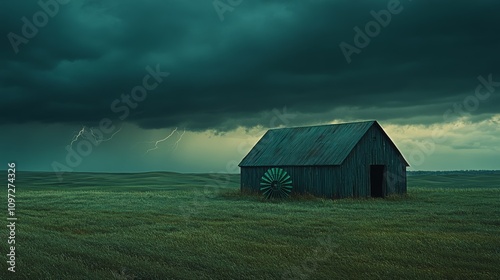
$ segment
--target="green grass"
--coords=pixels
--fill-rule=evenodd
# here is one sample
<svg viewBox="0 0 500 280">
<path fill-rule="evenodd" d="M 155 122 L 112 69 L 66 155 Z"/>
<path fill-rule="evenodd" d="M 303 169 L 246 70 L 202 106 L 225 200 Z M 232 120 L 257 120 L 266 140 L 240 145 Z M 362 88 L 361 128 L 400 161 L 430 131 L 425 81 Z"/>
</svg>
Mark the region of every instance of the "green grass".
<svg viewBox="0 0 500 280">
<path fill-rule="evenodd" d="M 499 279 L 500 273 L 500 174 L 491 174 L 482 178 L 475 175 L 409 176 L 408 196 L 383 199 L 353 199 L 331 200 L 303 196 L 281 201 L 265 201 L 259 195 L 241 194 L 238 189 L 239 175 L 214 176 L 206 174 L 148 173 L 138 174 L 65 174 L 62 184 L 50 173 L 19 172 L 17 176 L 17 262 L 15 275 L 8 272 L 4 260 L 0 274 L 1 279 L 306 279 Z M 0 246 L 4 259 L 7 245 L 5 240 Z M 7 230 L 2 230 L 2 236 L 6 238 Z"/>
</svg>

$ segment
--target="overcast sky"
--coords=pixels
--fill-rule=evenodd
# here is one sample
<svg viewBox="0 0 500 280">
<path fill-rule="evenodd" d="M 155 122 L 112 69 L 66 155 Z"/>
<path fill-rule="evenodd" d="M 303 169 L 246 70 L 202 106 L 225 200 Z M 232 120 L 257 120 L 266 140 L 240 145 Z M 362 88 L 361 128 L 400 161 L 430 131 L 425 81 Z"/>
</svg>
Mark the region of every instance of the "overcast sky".
<svg viewBox="0 0 500 280">
<path fill-rule="evenodd" d="M 500 2 L 492 0 L 460 1 L 400 0 L 331 1 L 325 0 L 295 1 L 261 0 L 147 1 L 44 0 L 38 1 L 0 1 L 0 130 L 0 156 L 5 161 L 16 161 L 21 170 L 109 171 L 114 172 L 161 170 L 188 172 L 238 172 L 234 167 L 269 127 L 309 125 L 377 119 L 416 170 L 483 169 L 500 169 L 500 23 L 498 19 Z"/>
</svg>

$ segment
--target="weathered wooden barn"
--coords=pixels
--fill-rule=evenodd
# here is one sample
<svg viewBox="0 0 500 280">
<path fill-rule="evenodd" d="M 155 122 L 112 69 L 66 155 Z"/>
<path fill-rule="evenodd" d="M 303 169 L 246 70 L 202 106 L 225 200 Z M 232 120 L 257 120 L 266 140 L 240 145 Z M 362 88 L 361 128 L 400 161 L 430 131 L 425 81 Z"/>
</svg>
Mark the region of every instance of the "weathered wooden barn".
<svg viewBox="0 0 500 280">
<path fill-rule="evenodd" d="M 265 196 L 287 196 L 289 192 L 305 193 L 328 198 L 363 197 L 382 197 L 392 194 L 405 194 L 407 189 L 406 169 L 409 165 L 401 153 L 377 121 L 362 122 L 316 126 L 273 129 L 269 130 L 243 159 L 239 165 L 241 169 L 241 191 L 263 192 Z"/>
</svg>

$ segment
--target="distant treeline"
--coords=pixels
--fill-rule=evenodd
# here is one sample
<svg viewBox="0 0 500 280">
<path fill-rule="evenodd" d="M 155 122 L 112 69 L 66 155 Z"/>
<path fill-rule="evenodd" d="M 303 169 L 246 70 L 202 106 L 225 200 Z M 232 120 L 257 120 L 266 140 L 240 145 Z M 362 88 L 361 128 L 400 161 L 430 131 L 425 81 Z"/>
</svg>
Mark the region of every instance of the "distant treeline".
<svg viewBox="0 0 500 280">
<path fill-rule="evenodd" d="M 454 171 L 408 171 L 407 174 L 408 176 L 412 176 L 433 175 L 500 175 L 500 170 L 458 170 Z"/>
</svg>

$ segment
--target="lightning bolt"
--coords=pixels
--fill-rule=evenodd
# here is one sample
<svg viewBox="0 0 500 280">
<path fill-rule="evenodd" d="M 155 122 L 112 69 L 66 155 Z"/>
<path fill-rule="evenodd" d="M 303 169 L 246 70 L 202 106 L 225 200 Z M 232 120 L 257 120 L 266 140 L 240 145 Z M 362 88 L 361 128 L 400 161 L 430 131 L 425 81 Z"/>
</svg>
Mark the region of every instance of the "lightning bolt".
<svg viewBox="0 0 500 280">
<path fill-rule="evenodd" d="M 74 143 L 81 137 L 83 137 L 83 133 L 85 132 L 85 128 L 87 127 L 83 126 L 81 130 L 79 131 L 77 135 L 74 136 L 69 146 L 72 148 L 73 144 Z"/>
<path fill-rule="evenodd" d="M 175 142 L 175 146 L 174 151 L 177 149 L 178 145 L 186 131 L 185 128 L 182 133 L 182 134 L 178 132 L 176 132 L 180 135 L 177 141 Z"/>
<path fill-rule="evenodd" d="M 90 130 L 91 134 L 94 138 L 98 144 L 112 140 L 114 136 L 122 130 L 123 126 L 123 123 L 120 128 L 112 134 L 109 138 L 105 139 L 98 139 L 100 138 L 96 135 L 95 135 L 93 130 L 91 127 Z"/>
<path fill-rule="evenodd" d="M 115 132 L 107 139 L 102 140 L 101 142 L 106 142 L 112 140 L 114 136 L 122 130 L 123 126 L 122 124 L 119 129 Z"/>
<path fill-rule="evenodd" d="M 91 135 L 93 136 L 96 142 L 96 143 L 100 143 L 101 139 L 100 140 L 98 136 L 94 134 L 93 128 L 91 126 L 90 131 Z"/>
<path fill-rule="evenodd" d="M 167 140 L 177 131 L 177 126 L 168 136 L 164 138 L 154 142 L 149 142 L 151 143 L 155 143 L 155 147 L 147 150 L 146 153 L 146 154 L 150 152 L 151 151 L 158 149 L 158 144 Z"/>
<path fill-rule="evenodd" d="M 92 136 L 97 144 L 104 142 L 110 141 L 114 136 L 122 130 L 123 126 L 123 123 L 122 126 L 116 131 L 108 138 L 106 139 L 102 139 L 97 135 L 95 134 L 93 129 L 92 127 L 88 128 L 84 125 L 79 132 L 73 138 L 69 146 L 72 148 L 74 143 L 78 141 L 81 138 L 88 138 L 89 135 L 85 135 L 86 131 L 89 131 L 91 136 Z"/>
</svg>

